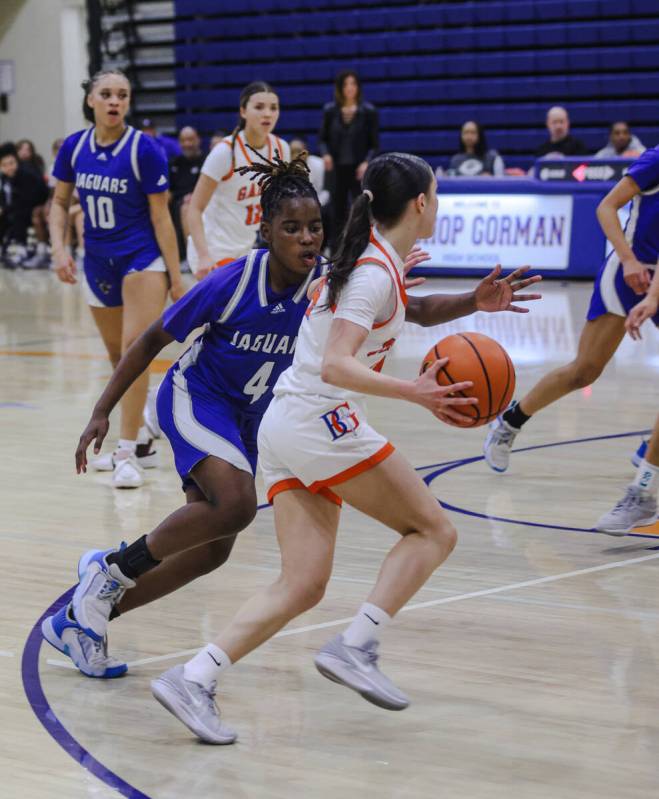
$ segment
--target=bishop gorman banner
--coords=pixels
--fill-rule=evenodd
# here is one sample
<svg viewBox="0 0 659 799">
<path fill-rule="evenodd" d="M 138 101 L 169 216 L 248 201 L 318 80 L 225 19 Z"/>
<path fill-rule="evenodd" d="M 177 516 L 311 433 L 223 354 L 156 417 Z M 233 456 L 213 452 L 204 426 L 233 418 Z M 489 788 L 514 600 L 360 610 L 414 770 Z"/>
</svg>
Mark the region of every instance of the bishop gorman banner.
<svg viewBox="0 0 659 799">
<path fill-rule="evenodd" d="M 438 194 L 439 203 L 436 226 L 433 238 L 419 242 L 431 254 L 431 261 L 424 265 L 431 268 L 442 267 L 468 269 L 484 269 L 500 263 L 509 269 L 528 264 L 537 269 L 564 270 L 568 268 L 572 227 L 573 199 L 571 195 L 513 194 Z"/>
</svg>

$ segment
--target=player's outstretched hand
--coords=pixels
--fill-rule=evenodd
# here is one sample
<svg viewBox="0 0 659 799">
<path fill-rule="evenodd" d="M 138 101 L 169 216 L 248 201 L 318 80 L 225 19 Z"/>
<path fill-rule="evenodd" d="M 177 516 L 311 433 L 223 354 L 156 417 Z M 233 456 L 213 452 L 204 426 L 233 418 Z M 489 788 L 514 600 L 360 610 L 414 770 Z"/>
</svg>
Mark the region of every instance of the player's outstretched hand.
<svg viewBox="0 0 659 799">
<path fill-rule="evenodd" d="M 80 437 L 77 449 L 75 454 L 76 466 L 76 470 L 78 474 L 87 472 L 87 449 L 94 438 L 94 454 L 99 455 L 101 447 L 109 429 L 109 416 L 100 413 L 94 414 Z"/>
<path fill-rule="evenodd" d="M 418 245 L 414 245 L 406 257 L 404 262 L 405 288 L 408 289 L 420 285 L 425 282 L 425 277 L 409 278 L 407 276 L 410 271 L 417 266 L 431 259 L 430 254 Z"/>
<path fill-rule="evenodd" d="M 626 284 L 638 295 L 643 295 L 648 291 L 651 280 L 651 276 L 647 267 L 635 258 L 633 258 L 623 262 L 623 277 Z"/>
<path fill-rule="evenodd" d="M 640 340 L 642 337 L 640 331 L 641 325 L 648 319 L 656 315 L 659 305 L 659 301 L 651 295 L 649 295 L 631 309 L 625 321 L 625 327 L 630 336 L 635 340 Z"/>
<path fill-rule="evenodd" d="M 171 298 L 174 303 L 179 299 L 186 293 L 186 289 L 181 279 L 177 281 L 172 283 L 170 287 L 169 292 Z"/>
<path fill-rule="evenodd" d="M 465 396 L 465 392 L 474 386 L 472 381 L 466 381 L 441 387 L 437 382 L 437 372 L 448 363 L 449 358 L 443 358 L 436 361 L 421 375 L 414 381 L 412 395 L 409 399 L 414 402 L 428 409 L 438 418 L 443 421 L 451 420 L 457 422 L 473 421 L 470 416 L 460 413 L 460 406 L 477 405 L 479 401 L 473 397 Z"/>
<path fill-rule="evenodd" d="M 72 284 L 76 283 L 77 268 L 74 260 L 68 251 L 62 251 L 53 255 L 53 269 L 60 281 Z"/>
<path fill-rule="evenodd" d="M 520 294 L 519 292 L 530 285 L 540 282 L 543 277 L 536 275 L 521 279 L 531 267 L 525 266 L 515 270 L 504 278 L 501 278 L 502 267 L 498 264 L 478 285 L 475 291 L 476 310 L 488 312 L 509 311 L 520 313 L 529 313 L 529 308 L 521 307 L 512 303 L 531 301 L 541 299 L 542 295 L 538 294 Z"/>
</svg>

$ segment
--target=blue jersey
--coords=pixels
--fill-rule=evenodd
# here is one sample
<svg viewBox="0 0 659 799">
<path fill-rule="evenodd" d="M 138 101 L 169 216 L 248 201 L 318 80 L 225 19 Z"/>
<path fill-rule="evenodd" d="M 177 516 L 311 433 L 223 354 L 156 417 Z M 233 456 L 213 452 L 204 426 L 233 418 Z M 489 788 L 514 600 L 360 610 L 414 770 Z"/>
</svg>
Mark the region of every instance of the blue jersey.
<svg viewBox="0 0 659 799">
<path fill-rule="evenodd" d="M 657 264 L 659 257 L 659 146 L 647 150 L 632 164 L 627 173 L 638 185 L 642 193 L 634 197 L 630 214 L 625 230 L 626 237 L 636 257 L 640 262 L 652 265 Z"/>
<path fill-rule="evenodd" d="M 156 144 L 148 137 L 128 126 L 123 136 L 112 145 L 100 147 L 95 140 L 95 128 L 80 131 L 68 137 L 59 151 L 52 174 L 59 180 L 75 184 L 84 213 L 84 232 L 86 249 L 100 257 L 124 256 L 148 247 L 158 248 L 151 220 L 147 195 L 164 192 L 169 188 L 167 164 Z"/>
<path fill-rule="evenodd" d="M 252 250 L 248 256 L 214 271 L 166 311 L 163 316 L 163 328 L 181 343 L 194 329 L 207 325 L 202 334 L 172 368 L 174 381 L 183 376 L 191 394 L 218 395 L 229 398 L 236 410 L 244 414 L 262 416 L 272 398 L 272 390 L 281 373 L 292 364 L 298 332 L 308 305 L 307 290 L 312 280 L 322 275 L 320 262 L 300 286 L 294 286 L 280 294 L 273 292 L 270 286 L 267 250 Z"/>
</svg>

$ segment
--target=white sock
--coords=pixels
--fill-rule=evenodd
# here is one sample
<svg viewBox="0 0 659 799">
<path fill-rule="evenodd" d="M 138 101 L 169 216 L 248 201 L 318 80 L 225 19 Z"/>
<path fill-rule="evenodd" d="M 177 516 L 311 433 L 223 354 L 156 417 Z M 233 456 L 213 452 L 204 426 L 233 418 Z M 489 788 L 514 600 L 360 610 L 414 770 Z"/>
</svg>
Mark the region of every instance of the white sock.
<svg viewBox="0 0 659 799">
<path fill-rule="evenodd" d="M 139 428 L 137 440 L 137 444 L 148 444 L 151 439 L 151 435 L 145 425 Z"/>
<path fill-rule="evenodd" d="M 212 682 L 217 681 L 221 673 L 232 665 L 231 660 L 225 652 L 214 644 L 210 643 L 189 661 L 184 666 L 184 678 L 208 688 Z"/>
<path fill-rule="evenodd" d="M 119 439 L 115 456 L 119 459 L 123 459 L 135 453 L 137 444 L 137 440 L 131 440 Z"/>
<path fill-rule="evenodd" d="M 644 459 L 642 459 L 637 471 L 633 484 L 639 487 L 645 492 L 650 493 L 656 493 L 659 483 L 659 467 L 649 463 Z"/>
<path fill-rule="evenodd" d="M 373 640 L 378 641 L 384 627 L 391 621 L 391 617 L 382 609 L 368 602 L 362 605 L 357 614 L 349 626 L 343 633 L 343 642 L 349 646 L 363 648 L 366 643 Z"/>
</svg>

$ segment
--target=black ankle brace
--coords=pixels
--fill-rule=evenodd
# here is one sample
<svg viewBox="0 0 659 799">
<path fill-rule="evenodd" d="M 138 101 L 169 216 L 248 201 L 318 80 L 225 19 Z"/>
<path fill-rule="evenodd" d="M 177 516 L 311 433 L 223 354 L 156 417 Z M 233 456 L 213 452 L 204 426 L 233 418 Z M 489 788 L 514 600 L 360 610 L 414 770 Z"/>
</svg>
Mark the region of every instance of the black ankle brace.
<svg viewBox="0 0 659 799">
<path fill-rule="evenodd" d="M 154 559 L 149 552 L 146 542 L 146 534 L 136 541 L 118 552 L 114 552 L 108 555 L 106 559 L 108 564 L 115 563 L 126 577 L 135 580 L 158 565 L 160 561 Z"/>
</svg>

